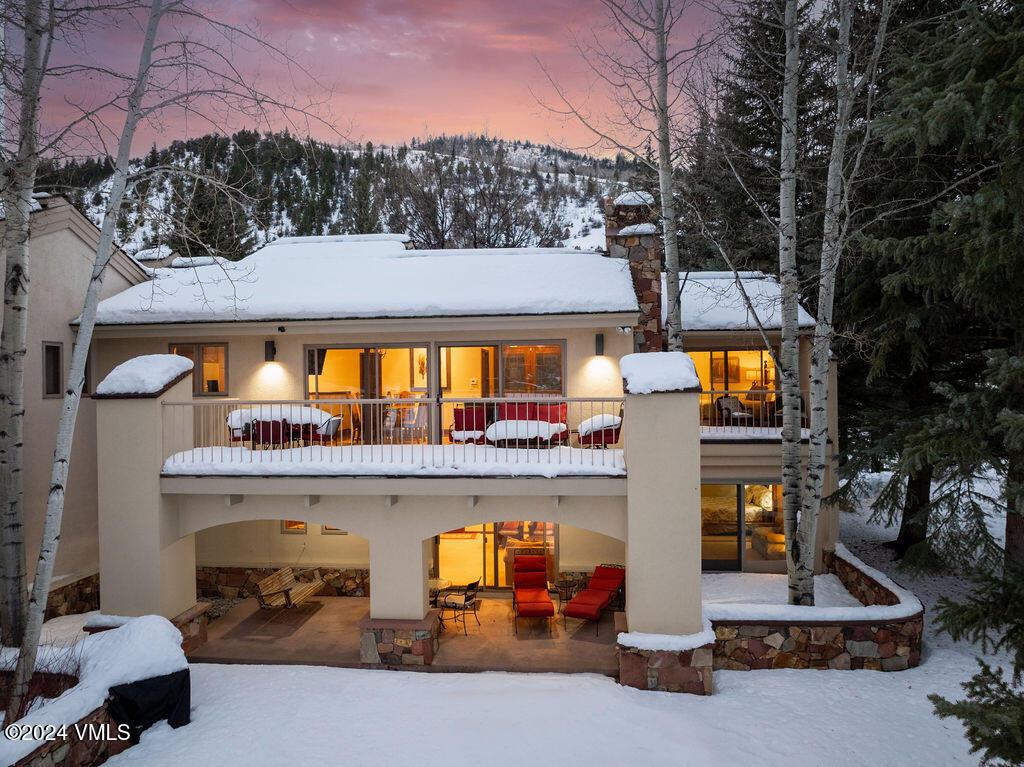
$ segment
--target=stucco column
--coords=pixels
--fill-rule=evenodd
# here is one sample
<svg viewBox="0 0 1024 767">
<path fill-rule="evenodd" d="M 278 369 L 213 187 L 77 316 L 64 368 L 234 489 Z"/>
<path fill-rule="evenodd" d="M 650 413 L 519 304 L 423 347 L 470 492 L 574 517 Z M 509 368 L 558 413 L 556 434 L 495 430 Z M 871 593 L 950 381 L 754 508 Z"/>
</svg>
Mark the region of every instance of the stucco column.
<svg viewBox="0 0 1024 767">
<path fill-rule="evenodd" d="M 370 619 L 421 620 L 426 616 L 428 609 L 428 596 L 427 579 L 431 553 L 431 539 L 421 540 L 398 524 L 390 526 L 390 532 L 370 536 Z"/>
<path fill-rule="evenodd" d="M 180 536 L 175 498 L 160 493 L 160 471 L 169 453 L 192 447 L 190 413 L 171 433 L 165 433 L 162 402 L 189 402 L 192 398 L 191 372 L 158 394 L 95 396 L 97 408 L 97 452 L 101 610 L 106 614 L 132 616 L 155 613 L 171 619 L 196 604 L 195 535 Z"/>
<path fill-rule="evenodd" d="M 699 391 L 673 391 L 647 394 L 626 394 L 625 450 L 627 469 L 627 546 L 626 612 L 629 631 L 662 634 L 693 634 L 702 629 L 701 577 L 700 460 Z"/>
</svg>

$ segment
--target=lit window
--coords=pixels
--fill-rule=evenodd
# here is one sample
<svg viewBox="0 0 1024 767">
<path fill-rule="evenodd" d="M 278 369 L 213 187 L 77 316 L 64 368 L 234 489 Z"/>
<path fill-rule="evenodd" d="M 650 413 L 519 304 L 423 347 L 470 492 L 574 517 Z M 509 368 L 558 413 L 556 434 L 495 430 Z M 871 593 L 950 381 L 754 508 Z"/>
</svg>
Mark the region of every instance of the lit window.
<svg viewBox="0 0 1024 767">
<path fill-rule="evenodd" d="M 43 393 L 45 397 L 61 397 L 62 389 L 63 367 L 63 345 L 59 343 L 43 342 Z"/>
<path fill-rule="evenodd" d="M 503 382 L 504 394 L 561 394 L 563 390 L 563 363 L 562 346 L 558 344 L 538 344 L 534 345 L 502 345 Z"/>
<path fill-rule="evenodd" d="M 282 524 L 281 533 L 306 534 L 306 523 L 302 521 L 292 520 L 282 520 Z"/>
<path fill-rule="evenodd" d="M 198 395 L 227 395 L 227 344 L 170 344 L 170 353 L 185 357 L 193 361 L 193 392 Z"/>
</svg>

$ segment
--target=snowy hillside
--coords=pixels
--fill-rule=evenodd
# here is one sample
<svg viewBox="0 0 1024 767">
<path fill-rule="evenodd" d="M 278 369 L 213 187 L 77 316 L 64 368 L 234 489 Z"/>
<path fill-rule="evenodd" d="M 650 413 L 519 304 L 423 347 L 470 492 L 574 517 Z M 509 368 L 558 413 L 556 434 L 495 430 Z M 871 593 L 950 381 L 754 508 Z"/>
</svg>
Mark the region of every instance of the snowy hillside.
<svg viewBox="0 0 1024 767">
<path fill-rule="evenodd" d="M 152 150 L 132 164 L 137 183 L 117 226 L 118 242 L 130 253 L 163 245 L 189 256 L 221 256 L 234 260 L 279 237 L 391 231 L 409 233 L 417 248 L 559 246 L 591 250 L 605 246 L 600 199 L 621 189 L 632 170 L 625 162 L 592 158 L 541 145 L 476 137 L 441 137 L 395 147 L 340 147 L 297 139 L 287 134 L 257 134 L 243 131 L 230 136 L 207 136 Z M 93 221 L 100 223 L 109 190 L 108 170 L 101 160 L 49 169 L 42 182 L 73 189 L 71 197 Z"/>
</svg>

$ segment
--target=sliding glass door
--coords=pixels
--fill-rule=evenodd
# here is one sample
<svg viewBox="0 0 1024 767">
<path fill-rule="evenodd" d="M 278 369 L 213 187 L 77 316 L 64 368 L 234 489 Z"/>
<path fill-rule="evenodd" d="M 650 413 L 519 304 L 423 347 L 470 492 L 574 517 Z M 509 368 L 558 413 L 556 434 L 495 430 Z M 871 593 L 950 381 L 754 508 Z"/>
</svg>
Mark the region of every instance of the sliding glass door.
<svg viewBox="0 0 1024 767">
<path fill-rule="evenodd" d="M 547 563 L 548 579 L 554 581 L 557 576 L 556 554 L 557 526 L 550 522 L 525 520 L 491 522 L 460 528 L 443 533 L 435 538 L 435 559 L 437 576 L 456 585 L 464 585 L 480 579 L 483 586 L 489 588 L 510 588 L 513 584 L 514 561 L 517 556 L 528 555 L 544 556 Z"/>
</svg>

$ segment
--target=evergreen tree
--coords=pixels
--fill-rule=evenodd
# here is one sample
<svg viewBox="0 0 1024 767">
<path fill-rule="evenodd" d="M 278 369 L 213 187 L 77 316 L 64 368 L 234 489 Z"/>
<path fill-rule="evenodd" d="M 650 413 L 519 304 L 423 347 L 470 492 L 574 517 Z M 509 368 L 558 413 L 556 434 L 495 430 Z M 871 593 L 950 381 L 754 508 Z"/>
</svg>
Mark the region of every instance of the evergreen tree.
<svg viewBox="0 0 1024 767">
<path fill-rule="evenodd" d="M 938 389 L 948 403 L 910 439 L 904 457 L 932 463 L 947 482 L 968 485 L 984 468 L 993 467 L 1005 481 L 1006 532 L 1004 561 L 978 577 L 975 594 L 964 604 L 941 603 L 939 619 L 954 638 L 983 639 L 983 649 L 1008 649 L 1014 656 L 1012 679 L 982 663 L 979 673 L 965 685 L 966 699 L 956 703 L 933 697 L 939 715 L 960 717 L 973 748 L 989 764 L 1020 764 L 1024 758 L 1024 699 L 1020 687 L 1024 646 L 1024 516 L 1024 318 L 1019 297 L 1024 289 L 1024 154 L 1021 150 L 1021 129 L 1024 116 L 1024 10 L 1019 5 L 1000 2 L 968 2 L 930 35 L 893 89 L 901 105 L 886 119 L 885 134 L 889 146 L 914 145 L 922 156 L 935 146 L 957 145 L 957 183 L 936 205 L 927 232 L 905 239 L 905 279 L 924 284 L 946 284 L 967 317 L 972 315 L 987 328 L 987 343 L 978 345 L 977 354 L 986 360 L 985 376 L 960 390 L 949 384 Z M 951 494 L 949 504 L 960 520 L 984 539 L 984 510 Z"/>
</svg>

